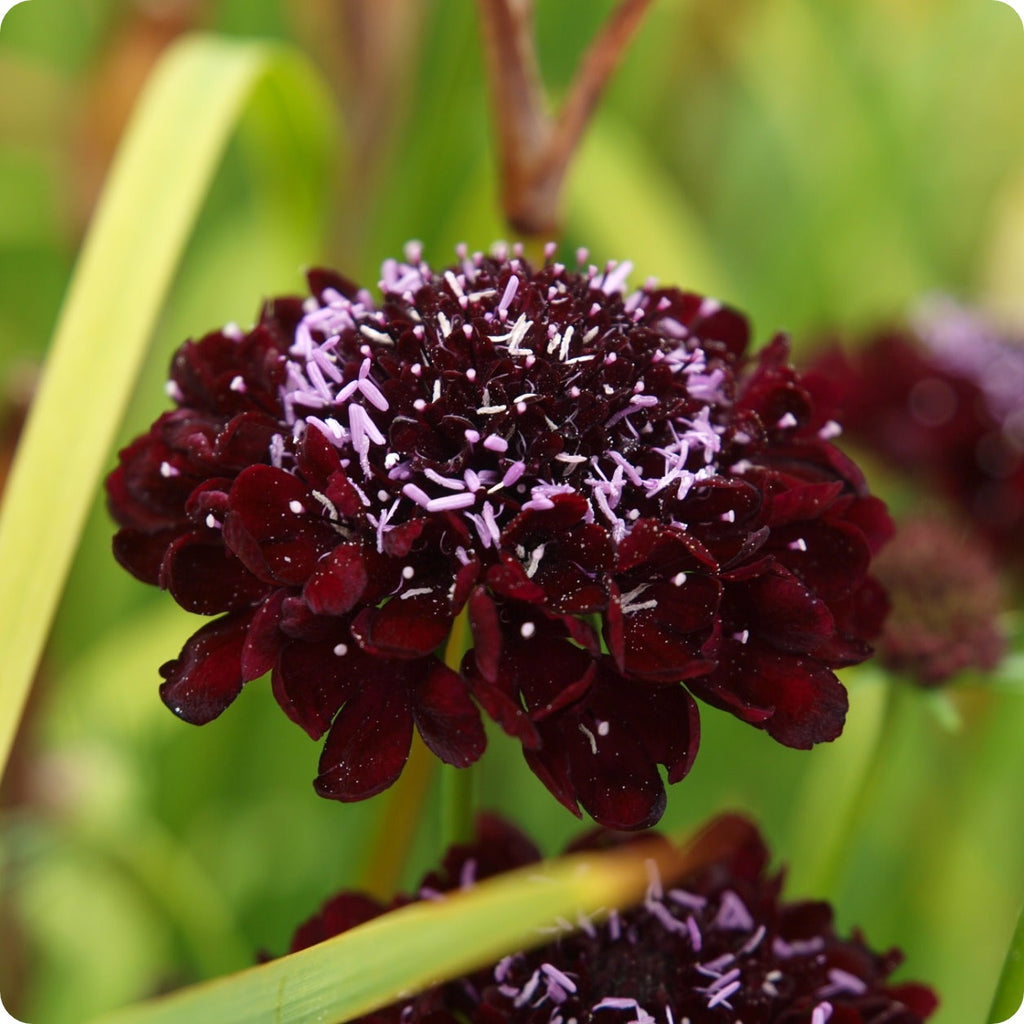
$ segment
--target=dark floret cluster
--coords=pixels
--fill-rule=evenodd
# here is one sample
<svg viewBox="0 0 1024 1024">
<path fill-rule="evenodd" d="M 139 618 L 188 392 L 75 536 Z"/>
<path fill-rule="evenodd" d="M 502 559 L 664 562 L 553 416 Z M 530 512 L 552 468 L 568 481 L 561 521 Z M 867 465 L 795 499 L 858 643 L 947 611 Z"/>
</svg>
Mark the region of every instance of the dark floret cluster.
<svg viewBox="0 0 1024 1024">
<path fill-rule="evenodd" d="M 534 269 L 516 253 L 467 254 L 445 270 L 433 271 L 412 246 L 405 262 L 385 262 L 378 300 L 335 273 L 310 273 L 311 297 L 273 300 L 248 332 L 231 326 L 184 345 L 174 358 L 168 390 L 175 406 L 124 452 L 108 483 L 118 561 L 138 577 L 167 589 L 184 608 L 212 617 L 162 669 L 164 701 L 187 722 L 206 723 L 227 708 L 245 683 L 270 671 L 274 695 L 286 713 L 315 739 L 326 735 L 316 788 L 323 796 L 356 801 L 392 785 L 406 762 L 414 727 L 439 759 L 460 767 L 477 760 L 486 744 L 479 708 L 521 741 L 529 766 L 564 805 L 618 829 L 649 826 L 666 804 L 660 764 L 672 783 L 687 775 L 698 748 L 697 697 L 756 726 L 787 746 L 806 748 L 840 734 L 848 701 L 832 670 L 865 658 L 886 602 L 867 565 L 891 527 L 881 503 L 868 495 L 861 472 L 831 444 L 839 428 L 790 366 L 783 337 L 751 356 L 745 318 L 715 301 L 651 283 L 628 291 L 629 264 L 568 268 L 553 259 Z"/>
</svg>

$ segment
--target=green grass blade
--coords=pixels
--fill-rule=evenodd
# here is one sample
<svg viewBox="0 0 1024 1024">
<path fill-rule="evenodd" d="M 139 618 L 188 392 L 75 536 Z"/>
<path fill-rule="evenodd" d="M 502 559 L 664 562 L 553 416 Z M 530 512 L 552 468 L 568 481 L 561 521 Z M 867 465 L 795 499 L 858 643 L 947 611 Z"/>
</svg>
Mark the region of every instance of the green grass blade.
<svg viewBox="0 0 1024 1024">
<path fill-rule="evenodd" d="M 1001 1024 L 1011 1019 L 1024 1006 L 1024 908 L 1022 910 L 997 988 L 989 1019 L 994 1024 Z"/>
<path fill-rule="evenodd" d="M 196 1021 L 215 1021 L 221 1024 L 304 1024 L 347 1021 L 391 1003 L 398 998 L 497 961 L 502 955 L 547 941 L 543 927 L 604 908 L 625 906 L 638 899 L 649 882 L 648 863 L 652 858 L 666 881 L 715 857 L 716 844 L 705 840 L 728 834 L 728 822 L 706 829 L 700 852 L 641 843 L 624 850 L 568 857 L 492 878 L 440 901 L 417 902 L 298 953 L 103 1016 L 93 1024 L 191 1024 Z"/>
<path fill-rule="evenodd" d="M 0 520 L 0 649 L 5 653 L 0 685 L 0 772 L 5 765 L 22 710 L 86 514 L 171 281 L 227 143 L 253 95 L 260 103 L 290 106 L 299 125 L 316 118 L 331 123 L 330 108 L 313 75 L 301 60 L 280 47 L 196 35 L 174 45 L 156 68 L 130 122 L 96 212 L 59 317 L 46 368 L 9 480 Z M 288 153 L 290 137 L 282 131 L 268 134 L 261 144 Z M 287 125 L 287 119 L 270 116 L 267 125 Z"/>
</svg>

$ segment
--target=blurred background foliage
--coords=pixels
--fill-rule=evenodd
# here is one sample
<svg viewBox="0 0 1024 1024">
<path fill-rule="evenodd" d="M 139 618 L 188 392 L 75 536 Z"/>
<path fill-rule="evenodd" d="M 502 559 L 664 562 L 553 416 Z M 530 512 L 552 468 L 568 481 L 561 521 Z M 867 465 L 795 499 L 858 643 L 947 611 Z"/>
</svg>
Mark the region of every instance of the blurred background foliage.
<svg viewBox="0 0 1024 1024">
<path fill-rule="evenodd" d="M 1024 325 L 1024 32 L 1014 11 L 992 0 L 657 0 L 602 104 L 566 187 L 564 247 L 589 246 L 595 260 L 630 257 L 644 275 L 714 293 L 751 314 L 759 341 L 785 328 L 804 357 L 824 332 L 856 331 L 900 315 L 927 293 L 942 290 Z M 271 150 L 255 115 L 237 131 L 191 242 L 119 440 L 143 430 L 166 404 L 162 384 L 171 352 L 182 340 L 228 321 L 251 322 L 263 297 L 302 288 L 301 268 L 324 261 L 367 283 L 409 237 L 424 241 L 428 261 L 443 263 L 460 240 L 479 248 L 506 234 L 496 202 L 495 166 L 475 11 L 469 0 L 34 0 L 11 9 L 0 31 L 0 375 L 4 466 L 96 197 L 126 117 L 151 66 L 171 40 L 192 29 L 289 42 L 315 62 L 335 98 L 335 124 L 294 124 L 292 151 Z M 118 569 L 109 554 L 110 524 L 97 497 L 1 795 L 0 992 L 9 1011 L 39 1024 L 77 1022 L 103 1009 L 251 963 L 256 950 L 284 951 L 293 928 L 336 888 L 365 878 L 387 795 L 356 807 L 326 803 L 312 792 L 318 748 L 279 712 L 262 681 L 249 686 L 228 713 L 200 731 L 174 720 L 156 697 L 157 671 L 195 627 L 189 616 Z M 703 750 L 689 779 L 671 790 L 665 828 L 684 831 L 724 807 L 747 808 L 764 826 L 797 894 L 834 898 L 843 926 L 861 925 L 874 945 L 901 944 L 909 957 L 904 975 L 933 982 L 945 999 L 935 1024 L 962 1024 L 983 1019 L 1024 891 L 1024 689 L 1018 652 L 993 680 L 962 680 L 946 699 L 890 686 L 870 666 L 847 674 L 855 710 L 840 742 L 809 753 L 790 751 L 724 715 L 702 707 Z M 507 738 L 495 734 L 480 768 L 483 803 L 502 807 L 553 852 L 581 828 L 548 796 Z M 567 86 L 580 53 L 613 5 L 609 0 L 539 0 L 537 8 L 540 59 L 554 96 Z M 439 815 L 429 798 L 401 879 L 409 886 L 440 853 Z M 858 766 L 870 760 L 882 718 L 881 747 L 864 796 L 854 798 Z M 337 149 L 333 168 L 315 159 L 325 138 Z M 75 459 L 74 422 L 68 422 L 67 459 Z"/>
</svg>

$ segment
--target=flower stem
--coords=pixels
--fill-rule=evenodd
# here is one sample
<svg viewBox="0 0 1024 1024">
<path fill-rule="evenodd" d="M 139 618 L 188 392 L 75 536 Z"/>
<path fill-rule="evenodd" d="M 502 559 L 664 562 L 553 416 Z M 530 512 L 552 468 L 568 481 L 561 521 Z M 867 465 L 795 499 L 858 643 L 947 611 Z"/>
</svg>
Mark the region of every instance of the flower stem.
<svg viewBox="0 0 1024 1024">
<path fill-rule="evenodd" d="M 868 666 L 860 668 L 849 681 L 853 706 L 844 733 L 832 747 L 820 750 L 818 763 L 808 775 L 796 813 L 790 839 L 792 850 L 801 852 L 800 859 L 794 858 L 789 878 L 789 891 L 814 896 L 833 895 L 849 862 L 850 851 L 884 773 L 885 754 L 892 744 L 895 724 L 896 685 L 885 675 Z"/>
<path fill-rule="evenodd" d="M 478 0 L 498 145 L 503 209 L 511 228 L 527 237 L 548 237 L 558 233 L 560 195 L 567 171 L 606 85 L 633 38 L 652 0 L 620 0 L 584 56 L 558 116 L 550 115 L 536 51 L 533 0 Z"/>
<path fill-rule="evenodd" d="M 459 768 L 446 765 L 442 767 L 441 786 L 442 835 L 446 847 L 471 841 L 474 833 L 473 827 L 475 791 L 472 767 Z M 462 658 L 472 641 L 467 612 L 464 608 L 453 624 L 445 651 L 445 664 L 455 672 L 459 671 Z"/>
<path fill-rule="evenodd" d="M 386 802 L 377 821 L 373 838 L 364 851 L 365 860 L 360 875 L 360 889 L 382 900 L 389 900 L 396 891 L 421 818 L 421 814 L 434 774 L 436 759 L 414 733 L 409 759 L 400 777 L 384 798 Z"/>
</svg>

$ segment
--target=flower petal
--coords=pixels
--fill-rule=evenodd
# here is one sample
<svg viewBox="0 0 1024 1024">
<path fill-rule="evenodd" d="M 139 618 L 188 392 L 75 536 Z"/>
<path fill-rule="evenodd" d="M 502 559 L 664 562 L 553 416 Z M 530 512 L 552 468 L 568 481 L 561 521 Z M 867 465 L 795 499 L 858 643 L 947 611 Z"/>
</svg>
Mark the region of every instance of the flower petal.
<svg viewBox="0 0 1024 1024">
<path fill-rule="evenodd" d="M 275 698 L 288 716 L 315 740 L 321 737 L 342 705 L 359 685 L 369 687 L 372 683 L 366 672 L 368 658 L 352 643 L 327 641 L 322 643 L 293 642 L 284 647 L 273 669 L 272 685 Z"/>
<path fill-rule="evenodd" d="M 242 647 L 253 616 L 253 610 L 245 610 L 228 615 L 205 625 L 187 641 L 179 657 L 162 665 L 159 672 L 165 681 L 160 687 L 160 695 L 164 702 L 178 717 L 193 724 L 205 724 L 220 715 L 235 699 L 243 686 L 241 663 Z"/>
<path fill-rule="evenodd" d="M 371 797 L 391 786 L 398 778 L 408 758 L 412 739 L 413 719 L 404 687 L 386 684 L 382 679 L 381 685 L 365 687 L 345 704 L 330 730 L 319 762 L 319 774 L 313 785 L 319 795 L 345 802 L 353 802 Z"/>
<path fill-rule="evenodd" d="M 320 560 L 303 588 L 303 596 L 312 611 L 322 615 L 344 615 L 358 603 L 366 588 L 367 574 L 360 545 L 350 543 L 337 545 L 327 557 Z"/>
<path fill-rule="evenodd" d="M 302 584 L 313 570 L 321 553 L 331 547 L 335 536 L 328 526 L 319 519 L 319 507 L 304 484 L 289 472 L 264 465 L 254 465 L 239 474 L 230 491 L 230 511 L 224 523 L 224 540 L 228 546 L 256 576 L 269 582 L 289 585 Z"/>
<path fill-rule="evenodd" d="M 776 740 L 793 748 L 808 749 L 817 743 L 832 740 L 841 735 L 848 707 L 847 692 L 831 670 L 813 658 L 786 654 L 762 645 L 752 638 L 747 644 L 724 639 L 718 653 L 719 666 L 711 675 L 691 681 L 688 687 L 721 707 L 721 690 L 729 690 L 736 703 L 727 709 L 764 729 Z M 765 709 L 768 713 L 761 722 L 748 718 L 737 710 L 742 706 Z M 719 687 L 718 700 L 710 699 L 705 690 L 705 679 L 711 687 Z"/>
<path fill-rule="evenodd" d="M 451 628 L 452 614 L 447 602 L 433 593 L 413 596 L 405 600 L 397 596 L 378 609 L 364 609 L 353 622 L 352 629 L 353 635 L 366 650 L 399 658 L 418 658 L 430 653 L 443 643 Z"/>
<path fill-rule="evenodd" d="M 429 749 L 445 763 L 461 768 L 473 763 L 481 756 L 486 745 L 486 738 L 478 709 L 470 697 L 466 683 L 459 675 L 440 662 L 435 660 L 424 678 L 411 687 L 413 717 L 419 732 Z"/>
<path fill-rule="evenodd" d="M 160 582 L 186 610 L 208 615 L 237 609 L 254 603 L 269 591 L 269 585 L 253 576 L 239 560 L 225 548 L 218 534 L 213 531 L 196 531 L 179 536 L 167 549 L 161 567 Z"/>
</svg>

